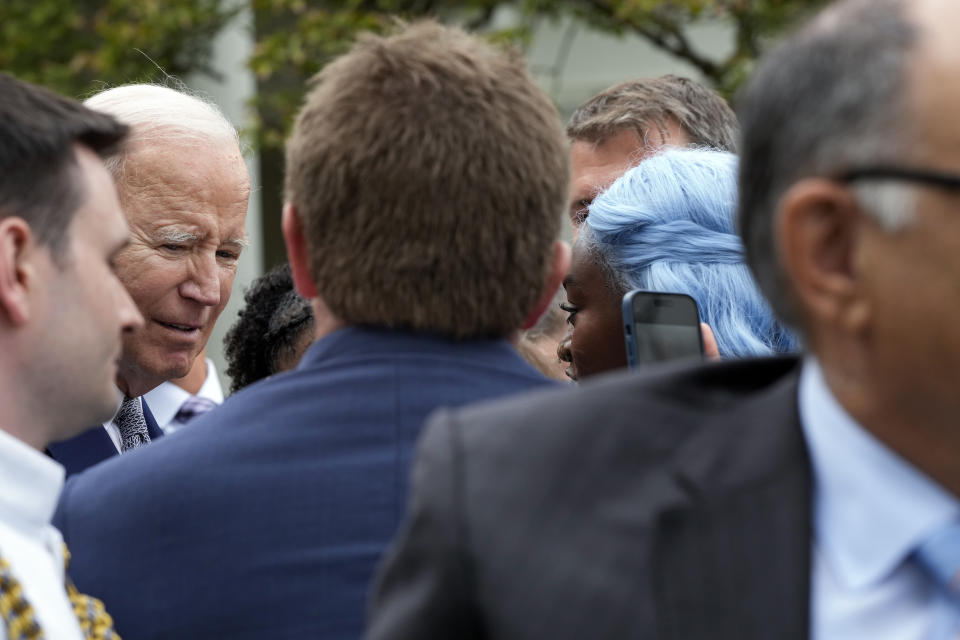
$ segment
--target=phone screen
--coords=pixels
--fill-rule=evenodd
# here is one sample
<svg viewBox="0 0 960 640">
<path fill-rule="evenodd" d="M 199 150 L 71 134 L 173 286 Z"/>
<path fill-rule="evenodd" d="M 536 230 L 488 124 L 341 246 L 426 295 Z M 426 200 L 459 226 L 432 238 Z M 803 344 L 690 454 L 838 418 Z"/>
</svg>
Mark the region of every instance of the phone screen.
<svg viewBox="0 0 960 640">
<path fill-rule="evenodd" d="M 676 359 L 702 356 L 702 345 L 698 309 L 692 297 L 684 294 L 653 292 L 634 290 L 624 295 L 623 304 L 624 336 L 626 344 L 628 366 L 635 367 L 641 364 L 666 361 Z"/>
<path fill-rule="evenodd" d="M 656 362 L 686 357 L 699 357 L 701 352 L 699 327 L 686 325 L 641 323 L 637 321 L 634 325 L 634 338 L 639 362 Z"/>
</svg>

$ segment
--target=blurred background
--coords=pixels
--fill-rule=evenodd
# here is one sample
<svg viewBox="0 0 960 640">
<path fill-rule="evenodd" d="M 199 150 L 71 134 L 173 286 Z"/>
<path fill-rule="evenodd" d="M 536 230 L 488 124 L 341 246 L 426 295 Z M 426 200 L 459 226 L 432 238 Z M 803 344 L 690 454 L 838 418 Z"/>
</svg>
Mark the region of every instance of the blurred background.
<svg viewBox="0 0 960 640">
<path fill-rule="evenodd" d="M 136 81 L 181 85 L 215 102 L 243 133 L 254 188 L 246 224 L 251 246 L 244 252 L 232 297 L 209 342 L 208 351 L 223 376 L 222 338 L 241 308 L 245 287 L 266 269 L 286 260 L 280 229 L 284 139 L 310 77 L 351 44 L 357 32 L 388 30 L 395 20 L 430 16 L 522 50 L 533 74 L 566 119 L 575 107 L 607 86 L 632 78 L 673 73 L 695 78 L 731 99 L 759 56 L 783 30 L 826 2 L 822 0 L 0 0 L 0 70 L 82 100 L 103 88 Z"/>
</svg>

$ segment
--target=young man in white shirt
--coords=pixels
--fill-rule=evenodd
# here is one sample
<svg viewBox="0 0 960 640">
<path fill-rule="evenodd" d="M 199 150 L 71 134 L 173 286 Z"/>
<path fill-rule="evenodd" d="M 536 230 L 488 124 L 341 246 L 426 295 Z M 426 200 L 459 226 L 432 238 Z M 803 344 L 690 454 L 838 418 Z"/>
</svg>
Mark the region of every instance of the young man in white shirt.
<svg viewBox="0 0 960 640">
<path fill-rule="evenodd" d="M 139 311 L 113 271 L 114 257 L 128 243 L 129 231 L 102 156 L 124 141 L 126 127 L 77 103 L 0 74 L 0 200 L 0 365 L 0 576 L 0 598 L 10 606 L 0 608 L 0 640 L 38 626 L 46 638 L 73 639 L 85 637 L 66 592 L 62 536 L 49 524 L 65 477 L 63 468 L 43 453 L 48 444 L 77 435 L 83 426 L 110 419 L 119 403 L 115 382 L 122 334 L 143 324 Z"/>
</svg>

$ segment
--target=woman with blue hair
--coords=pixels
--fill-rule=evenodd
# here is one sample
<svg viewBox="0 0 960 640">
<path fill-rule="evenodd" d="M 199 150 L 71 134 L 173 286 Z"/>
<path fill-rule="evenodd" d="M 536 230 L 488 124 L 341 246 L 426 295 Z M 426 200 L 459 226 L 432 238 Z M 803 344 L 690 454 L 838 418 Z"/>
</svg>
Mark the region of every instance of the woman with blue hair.
<svg viewBox="0 0 960 640">
<path fill-rule="evenodd" d="M 569 341 L 561 344 L 560 358 L 572 364 L 566 373 L 574 380 L 627 365 L 622 329 L 621 298 L 631 289 L 689 294 L 696 301 L 702 321 L 713 331 L 704 331 L 706 353 L 727 357 L 749 357 L 796 350 L 797 340 L 776 318 L 755 284 L 745 261 L 742 243 L 734 227 L 737 192 L 737 157 L 728 152 L 676 147 L 649 158 L 627 172 L 593 201 L 575 247 L 570 273 L 564 283 L 568 302 L 562 305 L 573 329 Z"/>
</svg>

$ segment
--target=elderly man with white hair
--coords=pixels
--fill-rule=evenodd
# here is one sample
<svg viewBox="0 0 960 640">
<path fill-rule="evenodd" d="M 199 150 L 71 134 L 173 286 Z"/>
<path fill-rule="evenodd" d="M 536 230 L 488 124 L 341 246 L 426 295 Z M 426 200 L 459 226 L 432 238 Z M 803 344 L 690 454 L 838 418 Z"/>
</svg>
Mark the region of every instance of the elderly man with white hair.
<svg viewBox="0 0 960 640">
<path fill-rule="evenodd" d="M 117 386 L 124 399 L 116 416 L 109 422 L 74 439 L 51 446 L 48 452 L 73 474 L 110 457 L 142 445 L 163 434 L 141 396 L 165 381 L 185 376 L 203 350 L 218 317 L 228 301 L 240 255 L 245 243 L 245 221 L 250 185 L 236 130 L 216 107 L 179 91 L 155 85 L 127 85 L 105 91 L 85 101 L 88 107 L 110 114 L 132 129 L 126 145 L 106 161 L 116 184 L 131 233 L 131 243 L 116 258 L 117 273 L 144 317 L 144 326 L 124 336 L 123 351 L 118 367 Z"/>
</svg>

